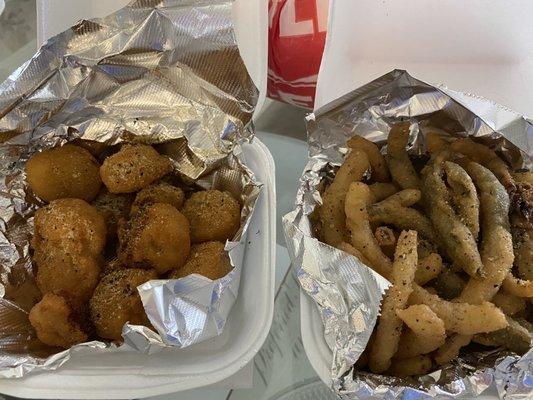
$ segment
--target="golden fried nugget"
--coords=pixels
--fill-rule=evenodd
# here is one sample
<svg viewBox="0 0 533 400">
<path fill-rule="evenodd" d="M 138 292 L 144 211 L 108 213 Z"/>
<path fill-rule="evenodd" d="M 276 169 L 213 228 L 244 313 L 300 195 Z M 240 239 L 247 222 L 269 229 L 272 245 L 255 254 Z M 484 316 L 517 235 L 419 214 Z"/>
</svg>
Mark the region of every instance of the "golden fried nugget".
<svg viewBox="0 0 533 400">
<path fill-rule="evenodd" d="M 103 338 L 115 340 L 122 340 L 122 328 L 126 322 L 135 325 L 141 325 L 150 326 L 150 323 L 146 315 L 138 292 L 137 287 L 150 280 L 157 278 L 157 274 L 154 270 L 134 269 L 126 269 L 111 272 L 104 276 L 96 288 L 89 304 L 90 308 L 90 314 L 98 335 Z"/>
<path fill-rule="evenodd" d="M 413 357 L 404 359 L 394 359 L 387 373 L 391 375 L 402 377 L 421 375 L 423 375 L 429 372 L 432 366 L 432 362 L 430 357 L 425 355 L 421 355 Z"/>
<path fill-rule="evenodd" d="M 444 162 L 444 170 L 446 173 L 447 181 L 451 189 L 451 198 L 457 211 L 457 215 L 462 223 L 467 226 L 476 240 L 479 234 L 479 201 L 474 183 L 466 171 L 460 165 L 450 162 Z"/>
<path fill-rule="evenodd" d="M 185 196 L 183 191 L 181 188 L 173 186 L 165 182 L 158 182 L 160 183 L 153 184 L 145 188 L 138 192 L 131 208 L 131 213 L 132 215 L 138 212 L 140 208 L 150 204 L 159 203 L 165 203 L 173 206 L 179 210 L 182 206 L 185 200 Z"/>
<path fill-rule="evenodd" d="M 119 231 L 119 244 L 118 257 L 120 262 L 129 266 L 143 268 L 154 268 L 160 275 L 170 270 L 181 268 L 185 263 L 189 255 L 190 245 L 189 220 L 173 206 L 163 203 L 156 203 L 143 208 L 132 218 L 124 228 Z"/>
<path fill-rule="evenodd" d="M 475 305 L 484 301 L 488 301 L 498 292 L 499 288 L 511 269 L 514 259 L 512 237 L 509 230 L 509 219 L 508 215 L 510 205 L 509 196 L 502 185 L 490 170 L 474 162 L 470 162 L 465 167 L 479 191 L 480 196 L 482 237 L 481 252 L 485 275 L 482 279 L 478 277 L 472 277 L 459 297 L 459 301 L 465 301 Z"/>
<path fill-rule="evenodd" d="M 505 292 L 501 290 L 492 298 L 491 302 L 496 306 L 502 310 L 507 316 L 511 316 L 515 314 L 520 312 L 526 308 L 526 299 L 522 297 L 518 297 Z"/>
<path fill-rule="evenodd" d="M 372 170 L 372 179 L 377 182 L 390 182 L 390 177 L 386 162 L 377 145 L 374 143 L 360 136 L 353 136 L 347 143 L 349 148 L 361 150 L 366 153 Z"/>
<path fill-rule="evenodd" d="M 350 184 L 353 182 L 361 181 L 370 167 L 368 156 L 361 150 L 354 149 L 350 152 L 337 172 L 333 181 L 325 191 L 322 197 L 323 203 L 320 209 L 320 217 L 322 224 L 322 234 L 324 242 L 332 246 L 336 246 L 345 240 L 348 235 L 346 231 L 346 217 L 344 208 L 346 196 Z"/>
<path fill-rule="evenodd" d="M 126 219 L 129 215 L 133 200 L 132 196 L 129 194 L 116 194 L 110 193 L 106 190 L 102 190 L 95 200 L 91 203 L 104 218 L 107 225 L 107 231 L 109 238 L 117 236 L 119 221 Z"/>
<path fill-rule="evenodd" d="M 50 201 L 62 198 L 77 198 L 90 201 L 96 197 L 102 184 L 99 173 L 99 165 L 95 158 L 86 150 L 80 147 L 71 145 L 65 145 L 61 147 L 49 149 L 34 155 L 27 161 L 26 166 L 27 181 L 32 190 L 43 200 Z"/>
<path fill-rule="evenodd" d="M 436 352 L 434 356 L 435 361 L 440 365 L 446 364 L 457 358 L 459 354 L 461 348 L 467 345 L 471 342 L 473 335 L 468 335 L 456 334 L 449 337 L 446 341 Z"/>
<path fill-rule="evenodd" d="M 198 243 L 208 241 L 219 241 L 223 242 L 234 237 L 240 226 L 240 205 L 229 193 L 216 190 L 207 190 L 194 193 L 185 202 L 181 211 L 189 221 L 191 232 L 191 242 Z"/>
<path fill-rule="evenodd" d="M 515 186 L 514 180 L 507 165 L 493 150 L 486 146 L 475 142 L 469 138 L 462 138 L 451 142 L 451 149 L 454 151 L 465 155 L 473 161 L 482 165 L 493 173 L 507 190 L 510 191 L 514 190 Z"/>
<path fill-rule="evenodd" d="M 178 279 L 193 274 L 198 274 L 213 280 L 221 278 L 228 274 L 232 269 L 229 256 L 227 252 L 224 248 L 224 243 L 214 241 L 212 242 L 206 242 L 192 246 L 190 254 L 185 265 L 181 268 L 172 272 L 169 279 Z"/>
<path fill-rule="evenodd" d="M 378 182 L 369 185 L 369 187 L 372 197 L 371 203 L 379 202 L 389 197 L 398 192 L 398 189 L 395 184 L 391 183 L 382 183 Z"/>
<path fill-rule="evenodd" d="M 478 249 L 476 241 L 468 227 L 460 221 L 450 204 L 450 196 L 447 188 L 442 178 L 443 171 L 438 156 L 422 170 L 422 185 L 427 213 L 437 234 L 441 246 L 454 264 L 460 267 L 471 276 L 479 276 L 484 269 Z"/>
<path fill-rule="evenodd" d="M 131 193 L 142 189 L 164 176 L 172 170 L 172 165 L 169 158 L 158 153 L 153 147 L 146 145 L 124 145 L 120 151 L 105 159 L 100 169 L 100 176 L 110 193 Z"/>
<path fill-rule="evenodd" d="M 388 257 L 383 253 L 376 239 L 373 234 L 368 217 L 367 208 L 369 204 L 371 196 L 368 186 L 360 182 L 353 182 L 349 187 L 345 202 L 346 225 L 351 233 L 351 243 L 353 247 L 363 254 L 363 255 L 370 263 L 368 266 L 383 276 L 387 277 L 391 274 L 392 263 Z"/>
<path fill-rule="evenodd" d="M 374 341 L 370 352 L 369 365 L 372 372 L 377 373 L 381 373 L 385 371 L 390 367 L 392 358 L 397 351 L 402 329 L 402 321 L 396 314 L 397 310 L 403 309 L 406 305 L 412 290 L 412 285 L 414 278 L 418 260 L 417 251 L 417 233 L 414 231 L 403 231 L 399 237 L 394 259 L 391 276 L 392 286 L 389 287 L 383 298 L 382 303 L 381 314 L 378 323 Z"/>
<path fill-rule="evenodd" d="M 406 148 L 408 143 L 410 123 L 408 122 L 402 122 L 394 125 L 389 132 L 386 158 L 393 181 L 399 185 L 402 189 L 418 189 L 420 186 L 420 181 L 407 152 Z"/>
<path fill-rule="evenodd" d="M 34 260 L 37 265 L 36 281 L 39 288 L 43 294 L 50 293 L 67 293 L 77 304 L 81 304 L 90 298 L 98 282 L 100 271 L 100 259 L 83 254 L 78 254 L 67 246 L 57 246 L 52 241 L 35 249 Z"/>
<path fill-rule="evenodd" d="M 48 293 L 44 295 L 41 301 L 34 306 L 30 311 L 29 316 L 29 320 L 36 332 L 38 339 L 45 344 L 56 347 L 69 348 L 73 345 L 87 341 L 88 336 L 77 321 L 77 317 L 65 298 L 57 295 Z"/>
<path fill-rule="evenodd" d="M 32 240 L 32 245 L 37 251 L 42 244 L 49 242 L 55 242 L 52 244 L 63 247 L 68 246 L 69 251 L 73 251 L 77 254 L 82 254 L 93 257 L 99 256 L 105 246 L 106 236 L 106 227 L 104 219 L 97 209 L 81 199 L 60 199 L 53 201 L 46 206 L 41 208 L 35 213 L 34 222 L 34 236 Z"/>
<path fill-rule="evenodd" d="M 458 333 L 464 335 L 472 335 L 478 333 L 489 332 L 505 328 L 507 326 L 507 322 L 503 313 L 491 303 L 487 302 L 483 302 L 479 304 L 471 304 L 460 302 L 451 302 L 441 299 L 439 296 L 431 294 L 428 291 L 416 284 L 413 284 L 413 291 L 409 300 L 409 304 L 424 304 L 430 307 L 435 314 L 444 322 L 447 331 Z"/>
</svg>

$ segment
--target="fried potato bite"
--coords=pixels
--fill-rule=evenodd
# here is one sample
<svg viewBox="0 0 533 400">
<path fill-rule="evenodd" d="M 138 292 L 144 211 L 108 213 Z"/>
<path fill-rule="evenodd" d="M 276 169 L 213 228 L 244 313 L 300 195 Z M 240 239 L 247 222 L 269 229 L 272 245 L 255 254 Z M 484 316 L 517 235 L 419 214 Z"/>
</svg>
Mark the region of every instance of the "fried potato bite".
<svg viewBox="0 0 533 400">
<path fill-rule="evenodd" d="M 106 236 L 106 226 L 103 218 L 96 209 L 81 199 L 59 199 L 40 209 L 36 212 L 34 220 L 35 230 L 32 245 L 35 249 L 34 260 L 37 265 L 36 281 L 42 293 L 50 293 L 60 291 L 64 291 L 77 300 L 84 301 L 88 299 L 97 283 L 100 267 L 100 257 L 105 244 Z"/>
<path fill-rule="evenodd" d="M 79 343 L 85 342 L 88 337 L 87 333 L 83 330 L 81 325 L 77 320 L 77 316 L 74 311 L 65 298 L 54 294 L 47 293 L 30 311 L 29 316 L 29 320 L 36 332 L 38 339 L 45 344 L 56 347 L 67 348 Z"/>
<path fill-rule="evenodd" d="M 47 202 L 63 198 L 77 198 L 89 201 L 93 200 L 97 195 L 102 183 L 99 172 L 100 165 L 88 151 L 80 147 L 68 144 L 61 147 L 52 148 L 32 156 L 26 163 L 27 182 L 36 195 Z"/>
<path fill-rule="evenodd" d="M 369 185 L 369 187 L 372 197 L 371 203 L 376 203 L 381 201 L 389 197 L 398 192 L 398 189 L 395 184 L 389 183 L 382 183 L 378 182 Z"/>
<path fill-rule="evenodd" d="M 124 228 L 119 231 L 119 246 L 118 255 L 119 261 L 125 265 L 141 268 L 153 268 L 160 274 L 175 269 L 181 268 L 186 262 L 190 249 L 190 243 L 189 222 L 186 217 L 171 205 L 163 203 L 156 203 L 144 208 L 131 219 Z"/>
<path fill-rule="evenodd" d="M 508 326 L 504 329 L 488 333 L 475 335 L 474 340 L 475 342 L 486 345 L 496 347 L 502 346 L 521 355 L 525 353 L 530 349 L 533 338 L 533 331 L 531 328 L 530 324 L 523 320 L 507 317 L 508 322 Z"/>
<path fill-rule="evenodd" d="M 150 280 L 157 278 L 157 274 L 154 270 L 132 269 L 125 269 L 111 272 L 103 277 L 94 292 L 89 304 L 91 318 L 98 335 L 103 338 L 115 340 L 122 340 L 122 328 L 126 322 L 135 325 L 141 325 L 150 326 L 150 323 L 146 315 L 138 292 L 137 287 Z"/>
<path fill-rule="evenodd" d="M 347 143 L 348 147 L 361 150 L 366 153 L 372 170 L 372 179 L 378 182 L 389 182 L 390 178 L 389 173 L 385 159 L 376 144 L 360 136 L 353 136 Z"/>
<path fill-rule="evenodd" d="M 408 122 L 402 122 L 394 125 L 389 132 L 386 158 L 393 181 L 399 185 L 403 189 L 418 189 L 420 186 L 420 181 L 407 152 L 406 148 L 408 143 L 410 123 Z"/>
<path fill-rule="evenodd" d="M 191 242 L 198 243 L 208 241 L 218 241 L 223 242 L 234 237 L 240 226 L 240 205 L 229 193 L 216 190 L 206 190 L 193 193 L 191 197 L 185 201 L 184 205 L 181 211 L 189 221 L 191 228 Z"/>
<path fill-rule="evenodd" d="M 354 182 L 349 187 L 345 202 L 346 225 L 351 233 L 351 245 L 356 249 L 363 254 L 364 258 L 371 263 L 367 265 L 383 276 L 387 277 L 391 274 L 392 262 L 383 252 L 380 247 L 378 242 L 374 236 L 368 217 L 367 207 L 369 204 L 371 196 L 368 186 L 360 182 Z"/>
<path fill-rule="evenodd" d="M 213 280 L 221 278 L 229 273 L 232 269 L 229 256 L 227 252 L 224 248 L 224 243 L 214 241 L 212 242 L 206 242 L 192 246 L 190 254 L 185 265 L 181 268 L 172 272 L 169 279 L 178 279 L 193 274 L 198 274 Z"/>
<path fill-rule="evenodd" d="M 111 193 L 106 190 L 102 190 L 95 200 L 91 203 L 104 218 L 107 226 L 108 237 L 112 238 L 117 235 L 119 222 L 124 219 L 126 219 L 129 215 L 133 200 L 132 195 L 128 194 L 115 194 Z"/>
<path fill-rule="evenodd" d="M 100 169 L 100 176 L 110 193 L 131 193 L 141 190 L 168 173 L 172 170 L 172 165 L 168 157 L 161 155 L 151 146 L 138 144 L 140 145 L 124 145 L 120 151 L 105 159 Z"/>
<path fill-rule="evenodd" d="M 145 188 L 138 192 L 131 208 L 131 213 L 132 215 L 138 212 L 140 208 L 150 204 L 161 203 L 170 204 L 179 210 L 183 205 L 185 198 L 184 192 L 181 188 L 173 186 L 165 182 L 158 182 L 160 183 L 153 184 Z"/>
<path fill-rule="evenodd" d="M 407 303 L 412 290 L 412 285 L 414 278 L 418 260 L 417 251 L 417 233 L 414 231 L 403 231 L 399 238 L 392 268 L 392 285 L 385 294 L 382 303 L 381 314 L 378 323 L 375 338 L 370 352 L 369 365 L 372 372 L 377 373 L 381 373 L 387 370 L 391 365 L 391 359 L 397 351 L 403 324 L 396 312 L 404 308 Z"/>
<path fill-rule="evenodd" d="M 325 191 L 323 195 L 323 203 L 320 209 L 320 217 L 322 224 L 322 234 L 324 242 L 332 246 L 336 246 L 340 243 L 344 241 L 346 236 L 348 236 L 345 222 L 346 216 L 344 207 L 349 185 L 353 182 L 361 181 L 370 167 L 368 156 L 361 150 L 354 149 L 350 152 L 337 172 L 333 181 Z"/>
<path fill-rule="evenodd" d="M 526 299 L 522 297 L 518 297 L 505 292 L 501 290 L 492 298 L 491 302 L 501 309 L 507 316 L 511 316 L 518 313 L 522 311 L 526 308 Z"/>
</svg>

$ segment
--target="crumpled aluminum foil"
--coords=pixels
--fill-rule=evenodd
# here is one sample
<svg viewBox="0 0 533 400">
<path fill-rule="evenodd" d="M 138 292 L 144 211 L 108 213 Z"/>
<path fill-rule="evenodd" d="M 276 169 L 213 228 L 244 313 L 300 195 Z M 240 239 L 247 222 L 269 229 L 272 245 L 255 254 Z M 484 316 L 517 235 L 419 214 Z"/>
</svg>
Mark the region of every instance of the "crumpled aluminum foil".
<svg viewBox="0 0 533 400">
<path fill-rule="evenodd" d="M 333 390 L 343 399 L 471 398 L 480 394 L 495 384 L 500 397 L 510 399 L 530 399 L 533 393 L 533 349 L 521 357 L 503 350 L 493 350 L 468 354 L 436 372 L 416 378 L 403 379 L 355 371 L 353 366 L 366 346 L 377 320 L 382 294 L 390 283 L 360 262 L 357 258 L 318 241 L 314 236 L 312 220 L 315 207 L 321 204 L 321 191 L 326 181 L 332 179 L 335 168 L 341 164 L 347 151 L 346 140 L 355 135 L 360 135 L 381 145 L 385 144 L 391 125 L 406 117 L 412 121 L 408 152 L 422 155 L 425 151 L 424 135 L 428 127 L 441 129 L 444 138 L 476 136 L 501 152 L 515 168 L 530 168 L 532 159 L 533 125 L 526 118 L 485 99 L 427 84 L 412 77 L 405 71 L 395 70 L 321 108 L 307 118 L 309 150 L 310 158 L 301 178 L 296 200 L 296 209 L 284 217 L 284 227 L 287 244 L 301 287 L 315 302 L 324 325 L 324 337 L 333 354 L 331 373 Z"/>
<path fill-rule="evenodd" d="M 50 40 L 27 62 L 0 85 L 0 333 L 0 377 L 21 377 L 32 371 L 56 369 L 69 359 L 71 353 L 118 352 L 136 351 L 151 354 L 170 346 L 185 347 L 221 333 L 238 292 L 247 228 L 261 187 L 245 164 L 240 147 L 241 142 L 252 139 L 253 129 L 251 119 L 257 100 L 258 93 L 239 54 L 233 29 L 231 0 L 196 1 L 190 0 L 138 0 L 108 17 L 81 22 Z M 34 212 L 41 204 L 26 186 L 24 167 L 27 160 L 33 153 L 74 140 L 89 141 L 96 150 L 124 142 L 150 143 L 172 159 L 178 175 L 186 184 L 229 191 L 242 205 L 240 230 L 226 245 L 234 268 L 227 276 L 215 281 L 196 275 L 176 280 L 157 280 L 141 285 L 138 289 L 147 314 L 157 333 L 146 327 L 127 325 L 123 328 L 124 344 L 119 346 L 99 341 L 80 344 L 60 353 L 39 343 L 28 320 L 28 311 L 41 298 L 33 277 L 29 245 L 32 234 Z"/>
</svg>

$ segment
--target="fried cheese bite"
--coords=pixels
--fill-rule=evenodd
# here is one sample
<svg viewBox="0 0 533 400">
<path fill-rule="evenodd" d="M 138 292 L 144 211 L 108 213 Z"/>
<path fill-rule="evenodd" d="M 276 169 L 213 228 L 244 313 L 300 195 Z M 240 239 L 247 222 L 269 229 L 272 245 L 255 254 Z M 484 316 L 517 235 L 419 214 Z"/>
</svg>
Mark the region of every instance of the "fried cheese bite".
<svg viewBox="0 0 533 400">
<path fill-rule="evenodd" d="M 93 200 L 97 195 L 102 183 L 99 172 L 100 165 L 90 152 L 83 148 L 68 144 L 61 147 L 52 148 L 32 156 L 26 163 L 27 182 L 36 195 L 47 202 L 63 198 L 77 198 L 89 201 Z"/>
<path fill-rule="evenodd" d="M 186 217 L 173 206 L 163 203 L 156 203 L 144 208 L 131 219 L 119 233 L 119 244 L 118 257 L 120 262 L 131 267 L 146 268 L 154 268 L 160 275 L 168 271 L 181 268 L 186 262 L 190 249 L 190 242 L 189 223 Z"/>
<path fill-rule="evenodd" d="M 160 183 L 153 184 L 145 188 L 138 192 L 131 208 L 131 213 L 132 215 L 138 212 L 140 208 L 150 204 L 159 203 L 165 203 L 173 206 L 179 210 L 183 205 L 185 198 L 184 192 L 181 188 L 173 186 L 165 182 L 158 182 Z"/>
<path fill-rule="evenodd" d="M 58 295 L 47 293 L 30 311 L 29 316 L 29 320 L 36 332 L 38 339 L 45 344 L 56 347 L 67 348 L 79 343 L 86 341 L 88 337 L 87 333 L 83 330 L 82 325 L 78 320 L 75 310 L 70 306 L 65 298 Z"/>
<path fill-rule="evenodd" d="M 122 340 L 122 328 L 126 322 L 135 325 L 151 326 L 146 315 L 138 292 L 137 287 L 150 280 L 157 278 L 157 274 L 154 270 L 134 269 L 126 269 L 111 272 L 103 277 L 96 288 L 89 304 L 91 319 L 96 329 L 97 334 L 103 338 L 115 340 Z"/>
<path fill-rule="evenodd" d="M 104 218 L 107 225 L 108 237 L 115 237 L 117 234 L 119 222 L 123 219 L 125 219 L 129 216 L 132 205 L 133 199 L 132 195 L 128 194 L 115 194 L 111 193 L 104 189 L 91 204 L 97 209 Z"/>
<path fill-rule="evenodd" d="M 79 199 L 59 199 L 40 209 L 36 212 L 34 220 L 35 231 L 32 243 L 34 250 L 34 260 L 37 266 L 36 281 L 39 288 L 43 294 L 63 291 L 67 293 L 75 300 L 81 302 L 86 301 L 91 295 L 97 283 L 100 272 L 101 254 L 105 244 L 106 236 L 106 229 L 104 219 L 95 208 L 84 201 Z"/>
<path fill-rule="evenodd" d="M 178 279 L 193 274 L 198 274 L 213 280 L 221 278 L 229 273 L 232 269 L 229 256 L 224 247 L 224 243 L 214 241 L 212 242 L 206 242 L 192 246 L 189 257 L 185 265 L 181 268 L 172 272 L 169 279 Z"/>
<path fill-rule="evenodd" d="M 124 145 L 121 150 L 106 159 L 100 168 L 100 175 L 103 182 L 111 193 L 131 193 L 141 190 L 168 173 L 172 170 L 172 165 L 168 157 L 161 155 L 151 146 L 138 144 L 140 145 Z"/>
<path fill-rule="evenodd" d="M 223 242 L 234 237 L 240 226 L 240 205 L 229 193 L 216 190 L 206 190 L 193 193 L 191 197 L 187 199 L 181 211 L 189 221 L 191 232 L 191 242 L 198 243 L 208 241 L 219 241 Z"/>
</svg>

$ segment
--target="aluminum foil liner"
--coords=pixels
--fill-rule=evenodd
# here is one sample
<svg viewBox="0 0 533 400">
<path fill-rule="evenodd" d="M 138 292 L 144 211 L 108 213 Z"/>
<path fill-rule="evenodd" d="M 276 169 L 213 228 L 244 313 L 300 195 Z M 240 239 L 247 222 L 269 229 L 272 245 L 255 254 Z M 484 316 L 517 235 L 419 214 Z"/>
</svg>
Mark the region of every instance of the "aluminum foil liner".
<svg viewBox="0 0 533 400">
<path fill-rule="evenodd" d="M 458 358 L 454 363 L 426 376 L 404 379 L 354 371 L 353 366 L 366 346 L 377 319 L 382 294 L 390 283 L 363 264 L 356 258 L 321 242 L 314 237 L 312 221 L 314 208 L 321 203 L 321 191 L 326 181 L 331 179 L 347 152 L 346 140 L 355 135 L 360 135 L 383 146 L 391 126 L 402 119 L 408 118 L 412 121 L 409 151 L 413 154 L 422 154 L 426 151 L 424 135 L 428 127 L 440 129 L 444 138 L 476 136 L 502 153 L 514 168 L 530 168 L 532 155 L 533 124 L 524 117 L 482 98 L 449 90 L 444 87 L 435 87 L 413 78 L 405 71 L 395 70 L 321 108 L 307 118 L 309 150 L 310 157 L 300 181 L 295 210 L 284 217 L 284 228 L 287 244 L 301 287 L 315 302 L 324 325 L 324 337 L 333 354 L 331 370 L 332 388 L 343 399 L 471 398 L 495 385 L 501 398 L 513 399 L 531 399 L 533 391 L 533 350 L 522 356 L 500 350 L 474 352 Z"/>
<path fill-rule="evenodd" d="M 245 164 L 239 144 L 252 138 L 251 120 L 258 94 L 239 54 L 233 30 L 230 0 L 138 0 L 106 18 L 81 22 L 50 40 L 31 59 L 12 74 L 0 87 L 0 377 L 21 377 L 31 371 L 56 369 L 70 358 L 71 353 L 120 352 L 136 351 L 150 354 L 171 346 L 184 347 L 218 335 L 222 330 L 237 295 L 247 229 L 261 187 Z M 215 281 L 196 275 L 177 280 L 153 280 L 138 288 L 147 314 L 157 333 L 146 327 L 126 325 L 123 330 L 124 344 L 118 345 L 96 341 L 77 345 L 60 353 L 39 343 L 28 320 L 28 310 L 41 298 L 33 277 L 29 249 L 34 212 L 41 205 L 26 185 L 24 169 L 26 160 L 36 152 L 75 140 L 82 140 L 97 152 L 123 142 L 139 142 L 152 144 L 173 160 L 176 173 L 186 184 L 229 191 L 242 205 L 241 226 L 235 237 L 226 244 L 234 268 L 227 276 Z"/>
</svg>

